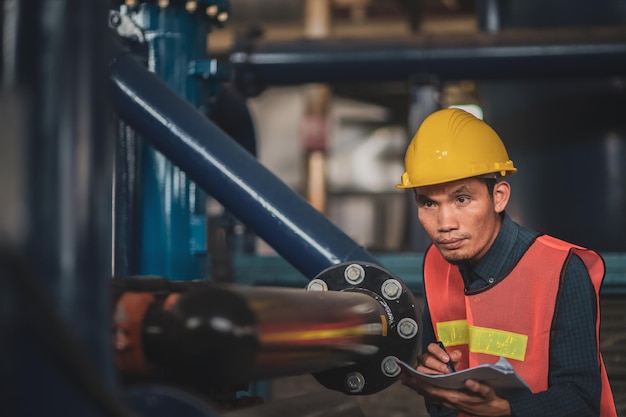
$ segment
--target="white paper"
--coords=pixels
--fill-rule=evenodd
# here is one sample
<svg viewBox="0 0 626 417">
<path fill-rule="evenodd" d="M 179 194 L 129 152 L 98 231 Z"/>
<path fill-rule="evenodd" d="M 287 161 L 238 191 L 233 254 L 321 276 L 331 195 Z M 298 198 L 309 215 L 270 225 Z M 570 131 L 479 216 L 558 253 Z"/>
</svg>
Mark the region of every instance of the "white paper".
<svg viewBox="0 0 626 417">
<path fill-rule="evenodd" d="M 504 398 L 524 392 L 531 392 L 530 388 L 522 378 L 517 374 L 512 366 L 504 357 L 501 357 L 496 364 L 485 364 L 448 374 L 442 374 L 432 375 L 419 372 L 405 362 L 398 361 L 399 366 L 404 370 L 409 372 L 413 377 L 430 384 L 441 388 L 454 389 L 460 390 L 465 388 L 464 382 L 468 379 L 472 379 L 490 386 L 494 389 L 497 395 Z"/>
</svg>

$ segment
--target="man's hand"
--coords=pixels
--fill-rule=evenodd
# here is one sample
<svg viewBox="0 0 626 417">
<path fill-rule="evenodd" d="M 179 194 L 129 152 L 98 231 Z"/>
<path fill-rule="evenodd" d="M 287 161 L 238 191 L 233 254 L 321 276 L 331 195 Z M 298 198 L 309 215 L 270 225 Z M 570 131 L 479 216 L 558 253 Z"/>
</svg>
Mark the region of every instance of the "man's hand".
<svg viewBox="0 0 626 417">
<path fill-rule="evenodd" d="M 445 374 L 450 373 L 447 363 L 452 360 L 456 368 L 462 356 L 461 351 L 457 350 L 452 350 L 449 354 L 436 343 L 432 343 L 427 346 L 427 351 L 418 358 L 418 364 L 417 371 L 429 374 Z"/>
<path fill-rule="evenodd" d="M 501 416 L 509 416 L 511 412 L 508 401 L 497 396 L 489 386 L 470 379 L 465 382 L 465 390 L 455 390 L 440 388 L 427 383 L 415 378 L 407 371 L 402 371 L 399 378 L 402 384 L 411 388 L 431 402 L 471 415 L 488 417 Z M 458 350 L 452 350 L 448 353 L 435 343 L 429 344 L 425 353 L 419 356 L 417 371 L 429 374 L 445 374 L 450 373 L 447 363 L 451 361 L 457 366 L 463 354 Z"/>
<path fill-rule="evenodd" d="M 400 380 L 402 384 L 411 388 L 423 396 L 428 400 L 436 404 L 471 415 L 485 417 L 510 416 L 511 411 L 508 401 L 497 396 L 493 390 L 489 386 L 470 379 L 465 382 L 465 390 L 455 390 L 440 388 L 424 382 L 411 376 L 408 372 L 404 371 L 400 375 Z"/>
</svg>

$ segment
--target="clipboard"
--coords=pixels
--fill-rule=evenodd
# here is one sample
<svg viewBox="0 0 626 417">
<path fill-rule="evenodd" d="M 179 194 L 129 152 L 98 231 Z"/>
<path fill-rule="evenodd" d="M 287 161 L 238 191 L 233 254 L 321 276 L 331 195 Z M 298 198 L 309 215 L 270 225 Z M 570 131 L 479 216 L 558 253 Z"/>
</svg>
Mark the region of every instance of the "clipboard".
<svg viewBox="0 0 626 417">
<path fill-rule="evenodd" d="M 432 385 L 442 388 L 460 390 L 465 388 L 464 382 L 468 379 L 472 379 L 490 386 L 496 393 L 499 397 L 506 398 L 524 393 L 533 393 L 527 384 L 516 372 L 512 366 L 504 357 L 500 357 L 498 361 L 494 364 L 484 364 L 471 368 L 448 374 L 442 374 L 432 375 L 419 372 L 410 365 L 402 361 L 398 361 L 398 364 L 404 372 L 410 373 L 412 377 Z"/>
</svg>

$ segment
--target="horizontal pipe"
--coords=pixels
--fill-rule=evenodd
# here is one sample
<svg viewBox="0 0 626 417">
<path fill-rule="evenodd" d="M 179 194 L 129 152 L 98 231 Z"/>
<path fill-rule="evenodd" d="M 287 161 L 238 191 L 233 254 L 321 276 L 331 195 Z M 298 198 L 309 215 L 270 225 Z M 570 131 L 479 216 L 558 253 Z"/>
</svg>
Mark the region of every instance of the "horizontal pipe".
<svg viewBox="0 0 626 417">
<path fill-rule="evenodd" d="M 252 155 L 227 135 L 192 105 L 178 95 L 114 41 L 112 58 L 109 66 L 114 108 L 123 120 L 140 133 L 151 145 L 184 171 L 199 186 L 218 201 L 310 280 L 321 271 L 338 263 L 355 260 L 378 264 L 377 260 L 256 160 Z"/>
<path fill-rule="evenodd" d="M 384 308 L 374 297 L 360 292 L 332 291 L 325 292 L 273 287 L 251 287 L 195 282 L 188 283 L 183 290 L 163 281 L 145 279 L 121 280 L 117 285 L 135 285 L 137 289 L 122 291 L 116 302 L 115 342 L 117 367 L 126 376 L 158 374 L 172 380 L 198 386 L 235 386 L 254 380 L 323 371 L 363 362 L 379 352 L 381 345 L 387 341 L 388 326 Z"/>
<path fill-rule="evenodd" d="M 253 368 L 253 378 L 257 379 L 314 372 L 341 367 L 358 363 L 378 352 L 387 332 L 384 309 L 376 299 L 363 293 L 330 291 L 324 292 L 290 289 L 243 287 L 235 287 L 234 292 L 244 298 L 257 320 L 259 348 Z"/>
<path fill-rule="evenodd" d="M 359 82 L 404 81 L 419 75 L 435 75 L 442 79 L 487 79 L 578 76 L 622 76 L 626 71 L 626 28 L 524 30 L 508 30 L 493 34 L 479 33 L 472 35 L 427 35 L 394 39 L 305 39 L 292 41 L 256 42 L 242 50 L 234 50 L 228 58 L 234 67 L 237 80 L 260 85 L 291 85 L 315 82 Z"/>
</svg>

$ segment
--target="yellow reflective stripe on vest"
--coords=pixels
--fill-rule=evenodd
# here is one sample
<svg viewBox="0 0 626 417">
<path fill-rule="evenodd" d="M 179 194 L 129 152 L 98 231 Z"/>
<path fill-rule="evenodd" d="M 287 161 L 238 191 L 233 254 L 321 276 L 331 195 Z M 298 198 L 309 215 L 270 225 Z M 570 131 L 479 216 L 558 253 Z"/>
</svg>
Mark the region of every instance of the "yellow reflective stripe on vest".
<svg viewBox="0 0 626 417">
<path fill-rule="evenodd" d="M 455 321 L 441 322 L 436 324 L 439 339 L 446 347 L 459 345 L 468 344 L 470 352 L 481 353 L 504 357 L 524 361 L 528 339 L 527 335 L 520 334 L 501 330 L 475 326 L 469 326 L 466 320 L 457 320 Z"/>
<path fill-rule="evenodd" d="M 466 320 L 457 320 L 453 321 L 441 322 L 436 323 L 438 339 L 447 347 L 450 346 L 469 344 L 469 332 L 468 325 Z"/>
</svg>

